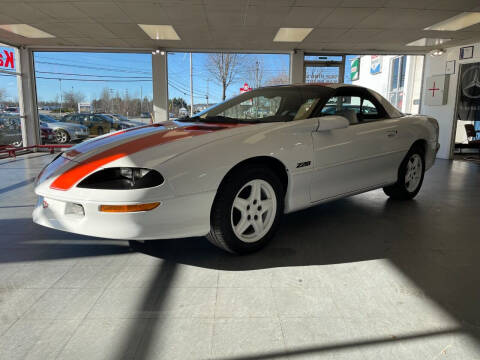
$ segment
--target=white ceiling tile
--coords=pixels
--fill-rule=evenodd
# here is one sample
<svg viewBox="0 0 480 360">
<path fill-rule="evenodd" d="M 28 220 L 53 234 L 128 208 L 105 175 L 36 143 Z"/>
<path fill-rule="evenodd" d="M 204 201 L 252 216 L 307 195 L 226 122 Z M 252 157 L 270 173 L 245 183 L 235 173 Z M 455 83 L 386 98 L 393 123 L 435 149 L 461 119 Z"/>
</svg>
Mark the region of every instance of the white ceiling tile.
<svg viewBox="0 0 480 360">
<path fill-rule="evenodd" d="M 168 24 L 168 16 L 165 9 L 158 3 L 144 2 L 135 2 L 131 3 L 118 3 L 118 7 L 122 9 L 124 13 L 128 15 L 131 20 L 136 23 L 151 24 Z"/>
<path fill-rule="evenodd" d="M 148 36 L 137 24 L 129 23 L 102 23 L 103 28 L 104 27 L 113 34 L 117 37 L 122 38 L 127 38 L 125 37 L 134 38 L 144 38 Z"/>
<path fill-rule="evenodd" d="M 99 20 L 113 22 L 129 22 L 130 20 L 126 14 L 114 3 L 110 2 L 109 3 L 103 2 L 96 2 L 92 3 L 86 2 L 79 2 L 74 4 L 75 6 L 90 17 Z"/>
<path fill-rule="evenodd" d="M 340 6 L 343 0 L 296 0 L 294 6 L 301 6 L 316 7 L 335 8 Z"/>
<path fill-rule="evenodd" d="M 374 8 L 383 7 L 387 1 L 388 0 L 343 0 L 341 4 L 341 7 L 352 8 L 363 7 L 370 8 Z"/>
<path fill-rule="evenodd" d="M 367 28 L 388 29 L 392 28 L 405 29 L 422 29 L 437 22 L 454 15 L 456 12 L 446 11 L 431 10 L 405 9 L 381 8 L 376 11 L 372 14 L 361 21 L 354 27 L 361 28 Z"/>
<path fill-rule="evenodd" d="M 336 8 L 327 18 L 320 22 L 320 27 L 343 28 L 350 28 L 354 26 L 360 22 L 368 16 L 374 13 L 378 9 L 370 8 Z"/>
<path fill-rule="evenodd" d="M 184 6 L 176 6 L 170 5 L 168 6 L 164 6 L 163 8 L 168 16 L 170 22 L 169 25 L 192 25 L 207 26 L 207 21 L 206 16 L 203 5 L 194 5 L 186 7 Z"/>
<path fill-rule="evenodd" d="M 269 27 L 273 27 L 275 26 L 280 27 L 288 15 L 290 8 L 285 6 L 283 7 L 278 7 L 268 8 L 264 6 L 249 6 L 246 13 L 245 20 L 245 26 Z M 265 16 L 266 13 L 269 16 Z"/>
<path fill-rule="evenodd" d="M 281 26 L 288 27 L 313 27 L 317 25 L 335 10 L 334 8 L 326 8 L 304 7 L 298 7 L 294 6 L 296 7 L 291 7 L 289 12 Z"/>
<path fill-rule="evenodd" d="M 28 4 L 32 7 L 38 10 L 47 13 L 51 17 L 57 21 L 63 21 L 73 19 L 85 19 L 89 17 L 86 14 L 70 3 L 62 2 L 36 2 Z"/>
<path fill-rule="evenodd" d="M 349 30 L 345 29 L 339 29 L 319 28 L 315 28 L 310 34 L 303 42 L 305 44 L 325 42 L 332 42 L 337 41 L 339 37 L 343 34 Z"/>
<path fill-rule="evenodd" d="M 25 3 L 17 2 L 12 3 L 8 3 L 8 5 L 1 5 L 1 14 L 5 16 L 10 16 L 14 19 L 17 19 L 26 24 L 36 23 L 46 21 L 54 20 L 47 14 L 42 11 L 40 11 Z"/>
</svg>

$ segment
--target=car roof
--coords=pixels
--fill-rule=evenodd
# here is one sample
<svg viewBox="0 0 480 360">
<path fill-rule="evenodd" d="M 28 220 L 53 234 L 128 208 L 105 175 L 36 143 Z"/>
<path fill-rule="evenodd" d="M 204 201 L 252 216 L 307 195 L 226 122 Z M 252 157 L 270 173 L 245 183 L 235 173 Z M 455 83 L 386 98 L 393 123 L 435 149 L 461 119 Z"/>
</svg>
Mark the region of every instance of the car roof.
<svg viewBox="0 0 480 360">
<path fill-rule="evenodd" d="M 381 95 L 375 91 L 366 87 L 357 85 L 342 83 L 298 83 L 296 84 L 278 85 L 272 86 L 268 86 L 258 89 L 275 88 L 285 88 L 298 89 L 325 88 L 329 88 L 334 90 L 341 89 L 346 89 L 351 88 L 362 89 L 366 91 L 376 99 L 384 108 L 388 115 L 392 118 L 397 118 L 405 115 L 398 110 L 386 99 Z"/>
</svg>

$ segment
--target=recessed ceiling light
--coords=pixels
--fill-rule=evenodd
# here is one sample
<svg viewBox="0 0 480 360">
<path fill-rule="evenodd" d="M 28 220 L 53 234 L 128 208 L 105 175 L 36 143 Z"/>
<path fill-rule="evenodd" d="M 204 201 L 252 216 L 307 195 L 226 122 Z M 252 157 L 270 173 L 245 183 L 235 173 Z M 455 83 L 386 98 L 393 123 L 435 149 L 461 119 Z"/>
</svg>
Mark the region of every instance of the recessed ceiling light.
<svg viewBox="0 0 480 360">
<path fill-rule="evenodd" d="M 45 32 L 41 30 L 27 24 L 6 24 L 4 25 L 0 25 L 0 29 L 6 30 L 7 31 L 24 37 L 31 38 L 54 38 L 55 36 Z"/>
<path fill-rule="evenodd" d="M 273 40 L 273 41 L 278 42 L 300 42 L 304 40 L 309 34 L 313 29 L 314 28 L 285 28 L 281 27 L 278 31 Z"/>
<path fill-rule="evenodd" d="M 422 38 L 415 41 L 406 44 L 406 46 L 432 46 L 439 45 L 451 40 L 452 39 L 432 38 Z"/>
<path fill-rule="evenodd" d="M 155 40 L 180 40 L 180 38 L 173 27 L 170 25 L 154 25 L 138 24 L 139 27 L 151 38 Z"/>
<path fill-rule="evenodd" d="M 480 23 L 480 12 L 465 12 L 460 14 L 440 22 L 426 28 L 424 30 L 449 31 L 456 31 L 470 26 L 475 24 Z"/>
</svg>

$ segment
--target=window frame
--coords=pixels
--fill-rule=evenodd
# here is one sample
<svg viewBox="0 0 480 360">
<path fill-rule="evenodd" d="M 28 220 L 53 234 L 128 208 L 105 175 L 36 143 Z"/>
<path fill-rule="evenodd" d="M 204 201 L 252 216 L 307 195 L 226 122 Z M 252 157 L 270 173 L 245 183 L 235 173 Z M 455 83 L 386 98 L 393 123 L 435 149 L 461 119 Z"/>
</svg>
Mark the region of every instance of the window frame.
<svg viewBox="0 0 480 360">
<path fill-rule="evenodd" d="M 386 120 L 391 118 L 386 110 L 378 100 L 366 89 L 361 87 L 351 86 L 345 86 L 336 88 L 333 94 L 326 98 L 322 103 L 317 105 L 317 109 L 313 112 L 311 117 L 315 117 L 330 116 L 328 115 L 322 115 L 321 111 L 325 106 L 331 98 L 343 96 L 360 97 L 361 101 L 360 107 L 360 111 L 357 115 L 358 123 L 350 124 L 350 126 L 370 123 L 380 121 Z M 364 118 L 361 113 L 361 110 L 364 100 L 369 100 L 376 108 L 378 114 L 374 117 L 368 119 L 368 121 L 364 121 Z M 362 115 L 359 118 L 358 115 Z"/>
<path fill-rule="evenodd" d="M 402 111 L 405 92 L 405 84 L 407 69 L 407 63 L 408 59 L 407 55 L 398 55 L 400 56 L 395 56 L 390 59 L 390 67 L 388 79 L 388 84 L 387 99 L 397 110 Z M 392 77 L 395 70 L 394 63 L 398 58 L 398 73 L 395 88 L 392 88 L 393 84 L 392 85 L 393 80 Z M 402 103 L 399 110 L 398 105 L 398 101 L 399 93 L 402 93 Z M 396 96 L 395 97 L 395 101 L 390 101 L 392 95 Z"/>
</svg>

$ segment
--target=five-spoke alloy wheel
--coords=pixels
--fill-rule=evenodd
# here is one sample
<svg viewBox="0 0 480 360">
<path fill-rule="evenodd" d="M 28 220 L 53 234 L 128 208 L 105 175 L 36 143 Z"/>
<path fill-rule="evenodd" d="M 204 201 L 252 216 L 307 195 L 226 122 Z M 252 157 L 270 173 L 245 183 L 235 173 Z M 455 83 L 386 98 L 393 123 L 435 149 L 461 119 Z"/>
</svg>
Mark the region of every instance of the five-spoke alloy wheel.
<svg viewBox="0 0 480 360">
<path fill-rule="evenodd" d="M 264 180 L 258 179 L 250 181 L 241 188 L 234 199 L 231 211 L 231 221 L 234 233 L 241 240 L 248 243 L 256 242 L 264 236 L 270 229 L 275 219 L 276 209 L 277 205 L 275 192 L 270 184 Z"/>
<path fill-rule="evenodd" d="M 425 153 L 424 148 L 418 145 L 414 145 L 407 154 L 405 158 L 402 162 L 398 171 L 398 178 L 396 183 L 392 185 L 383 188 L 385 194 L 393 199 L 406 200 L 411 199 L 416 196 L 420 189 L 423 182 L 425 167 Z"/>
<path fill-rule="evenodd" d="M 220 187 L 213 205 L 211 217 L 211 231 L 207 237 L 214 244 L 230 252 L 241 254 L 253 252 L 264 246 L 273 235 L 279 223 L 280 218 L 283 213 L 285 192 L 284 187 L 275 171 L 267 167 L 261 167 L 254 165 L 247 168 L 242 168 L 230 175 Z"/>
</svg>

